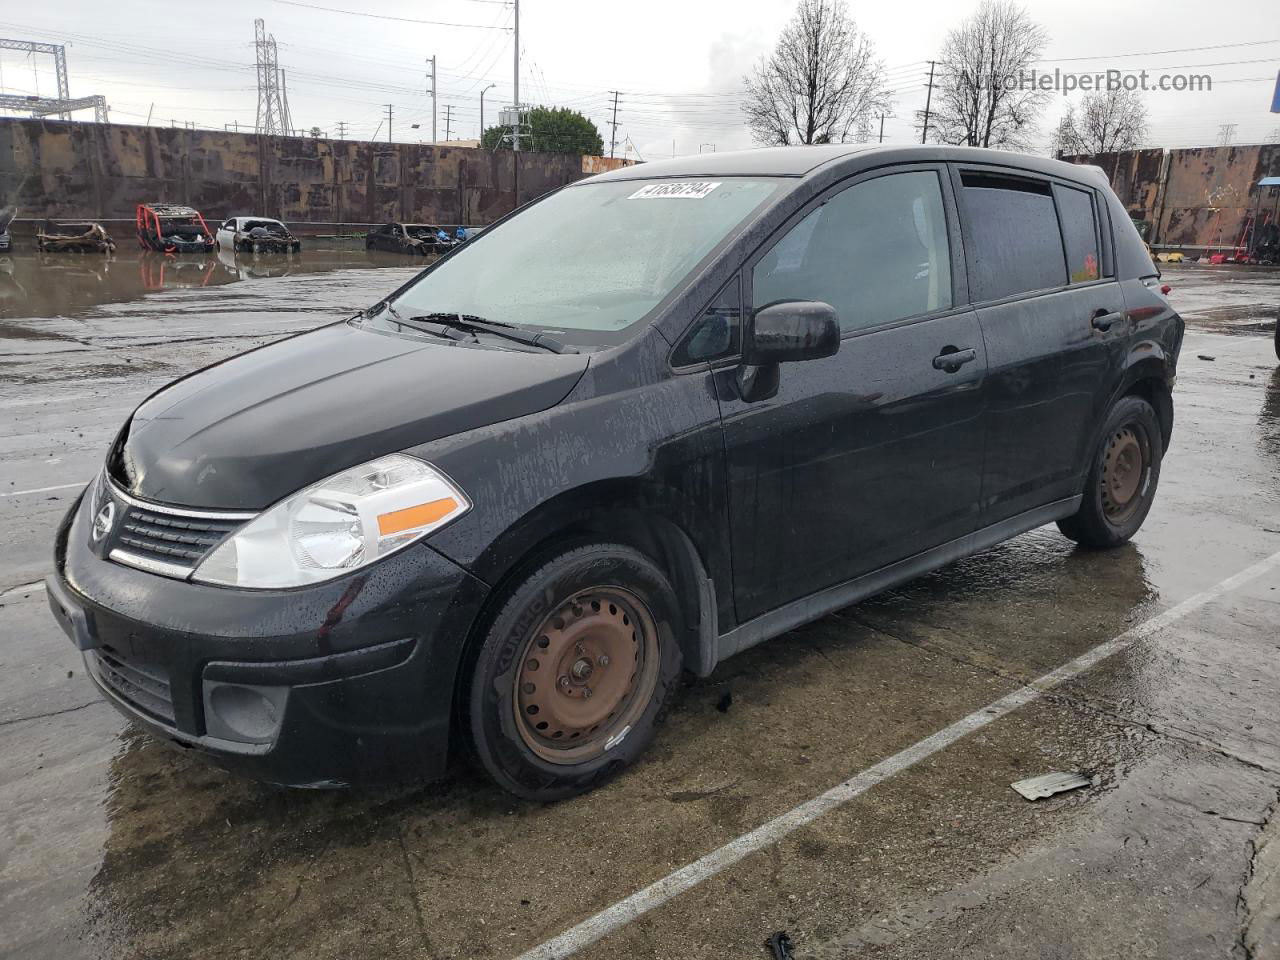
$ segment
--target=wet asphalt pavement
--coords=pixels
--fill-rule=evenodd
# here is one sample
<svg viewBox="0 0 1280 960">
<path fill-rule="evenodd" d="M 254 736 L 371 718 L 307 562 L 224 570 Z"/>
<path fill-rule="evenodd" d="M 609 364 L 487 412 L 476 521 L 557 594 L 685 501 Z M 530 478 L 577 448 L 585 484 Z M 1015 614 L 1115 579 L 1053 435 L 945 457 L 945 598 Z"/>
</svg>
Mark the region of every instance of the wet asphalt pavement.
<svg viewBox="0 0 1280 960">
<path fill-rule="evenodd" d="M 0 258 L 0 506 L 5 548 L 0 559 L 0 958 L 516 957 L 749 832 L 1120 636 L 1118 652 L 915 762 L 743 858 L 728 858 L 703 883 L 646 901 L 653 909 L 575 940 L 585 958 L 766 957 L 765 937 L 787 929 L 800 957 L 1278 958 L 1280 946 L 1280 561 L 1200 595 L 1280 551 L 1280 372 L 1271 339 L 1280 300 L 1280 271 L 1179 265 L 1165 272 L 1189 325 L 1175 397 L 1177 421 L 1156 504 L 1135 542 L 1113 553 L 1086 553 L 1046 527 L 749 651 L 688 687 L 646 760 L 595 794 L 547 807 L 514 801 L 465 768 L 439 783 L 375 791 L 287 792 L 237 779 L 135 731 L 97 697 L 34 583 L 49 570 L 51 532 L 133 405 L 161 384 L 196 367 L 353 311 L 413 275 L 413 265 L 336 251 L 273 267 L 118 260 Z M 1012 781 L 1056 770 L 1083 771 L 1092 785 L 1032 804 L 1009 788 Z"/>
</svg>

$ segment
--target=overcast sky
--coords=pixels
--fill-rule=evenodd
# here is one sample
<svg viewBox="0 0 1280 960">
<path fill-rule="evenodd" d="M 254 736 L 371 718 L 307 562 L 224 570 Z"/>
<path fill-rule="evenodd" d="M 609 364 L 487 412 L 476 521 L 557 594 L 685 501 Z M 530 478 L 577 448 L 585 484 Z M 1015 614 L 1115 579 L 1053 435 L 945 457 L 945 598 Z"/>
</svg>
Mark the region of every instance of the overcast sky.
<svg viewBox="0 0 1280 960">
<path fill-rule="evenodd" d="M 451 107 L 453 138 L 473 138 L 479 132 L 480 90 L 496 83 L 485 95 L 486 123 L 493 124 L 498 106 L 512 101 L 512 5 L 501 0 L 307 0 L 221 0 L 212 4 L 151 0 L 51 0 L 38 4 L 8 0 L 0 13 L 0 37 L 67 44 L 72 96 L 104 94 L 118 123 L 193 121 L 204 127 L 253 126 L 257 102 L 252 20 L 261 16 L 278 43 L 294 125 L 335 135 L 342 120 L 350 138 L 387 137 L 385 104 L 392 103 L 392 136 L 397 140 L 430 140 L 431 102 L 427 94 L 426 57 L 439 57 L 439 138 L 445 137 L 445 106 Z M 752 145 L 738 109 L 742 77 L 772 47 L 795 3 L 752 0 L 651 0 L 644 4 L 522 0 L 520 93 L 523 101 L 574 107 L 597 122 L 608 149 L 611 90 L 619 90 L 618 140 L 645 159 Z M 1088 71 L 1115 68 L 1212 75 L 1212 93 L 1148 93 L 1153 147 L 1216 143 L 1222 123 L 1235 123 L 1234 143 L 1276 140 L 1280 115 L 1268 113 L 1280 58 L 1280 4 L 1275 0 L 1246 0 L 1215 6 L 1192 0 L 1135 3 L 1122 0 L 1028 1 L 1026 7 L 1051 35 L 1042 67 Z M 894 115 L 885 122 L 885 142 L 912 142 L 914 111 L 923 106 L 929 59 L 937 55 L 947 31 L 977 6 L 961 0 L 852 4 L 851 16 L 875 44 L 894 92 Z M 51 59 L 0 50 L 0 85 L 7 94 L 55 93 Z M 1044 146 L 1064 100 L 1057 95 L 1040 123 Z"/>
</svg>

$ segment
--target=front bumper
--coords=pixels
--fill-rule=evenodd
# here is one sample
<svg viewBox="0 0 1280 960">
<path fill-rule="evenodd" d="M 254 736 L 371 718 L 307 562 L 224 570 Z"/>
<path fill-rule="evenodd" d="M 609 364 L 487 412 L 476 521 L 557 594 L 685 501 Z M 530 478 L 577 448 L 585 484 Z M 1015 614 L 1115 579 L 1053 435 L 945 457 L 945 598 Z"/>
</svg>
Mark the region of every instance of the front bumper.
<svg viewBox="0 0 1280 960">
<path fill-rule="evenodd" d="M 455 677 L 464 642 L 488 588 L 426 545 L 418 544 L 349 577 L 295 590 L 247 591 L 189 583 L 126 567 L 99 557 L 89 547 L 88 507 L 80 500 L 58 528 L 54 572 L 48 579 L 49 602 L 56 618 L 83 653 L 89 675 L 109 702 L 157 736 L 207 754 L 224 766 L 266 781 L 293 786 L 326 786 L 432 777 L 446 767 Z"/>
</svg>

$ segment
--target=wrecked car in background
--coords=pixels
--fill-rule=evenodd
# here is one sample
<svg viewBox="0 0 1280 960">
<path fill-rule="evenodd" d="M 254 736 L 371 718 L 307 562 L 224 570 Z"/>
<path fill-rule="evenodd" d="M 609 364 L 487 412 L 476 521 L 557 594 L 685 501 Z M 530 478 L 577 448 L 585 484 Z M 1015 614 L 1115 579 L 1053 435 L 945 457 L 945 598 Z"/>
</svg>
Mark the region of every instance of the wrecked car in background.
<svg viewBox="0 0 1280 960">
<path fill-rule="evenodd" d="M 389 223 L 368 232 L 366 239 L 366 249 L 420 255 L 443 254 L 458 243 L 446 231 L 432 224 Z"/>
<path fill-rule="evenodd" d="M 8 252 L 11 248 L 11 236 L 9 230 L 9 225 L 16 216 L 17 209 L 12 206 L 0 208 L 0 252 Z"/>
<path fill-rule="evenodd" d="M 251 254 L 284 254 L 300 252 L 300 240 L 280 221 L 272 218 L 243 216 L 229 218 L 219 226 L 215 238 L 218 249 Z"/>
<path fill-rule="evenodd" d="M 115 251 L 116 244 L 99 222 L 90 221 L 60 222 L 46 219 L 36 234 L 36 248 L 43 252 L 110 253 Z"/>
<path fill-rule="evenodd" d="M 160 203 L 143 204 L 137 205 L 136 216 L 137 238 L 142 249 L 165 253 L 212 252 L 215 246 L 215 240 L 200 212 L 188 206 Z"/>
</svg>

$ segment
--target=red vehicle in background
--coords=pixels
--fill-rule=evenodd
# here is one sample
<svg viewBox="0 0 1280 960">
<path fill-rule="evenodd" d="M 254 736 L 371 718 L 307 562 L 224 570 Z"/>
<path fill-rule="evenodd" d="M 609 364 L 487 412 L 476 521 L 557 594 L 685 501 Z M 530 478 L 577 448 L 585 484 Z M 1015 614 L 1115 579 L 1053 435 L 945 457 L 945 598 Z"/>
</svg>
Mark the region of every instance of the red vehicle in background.
<svg viewBox="0 0 1280 960">
<path fill-rule="evenodd" d="M 187 206 L 161 203 L 144 204 L 137 205 L 136 216 L 137 237 L 140 245 L 143 249 L 166 253 L 209 252 L 216 246 L 213 235 L 199 211 Z"/>
</svg>

